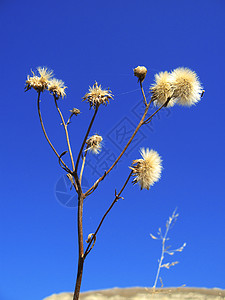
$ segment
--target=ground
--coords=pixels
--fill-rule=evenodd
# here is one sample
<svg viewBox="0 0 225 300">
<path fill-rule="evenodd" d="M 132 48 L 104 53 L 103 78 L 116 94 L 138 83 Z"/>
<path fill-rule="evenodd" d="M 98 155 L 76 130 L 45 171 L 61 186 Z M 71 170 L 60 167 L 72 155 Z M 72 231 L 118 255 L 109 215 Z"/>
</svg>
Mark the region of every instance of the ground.
<svg viewBox="0 0 225 300">
<path fill-rule="evenodd" d="M 184 287 L 178 288 L 169 288 L 157 289 L 154 293 L 151 288 L 137 288 L 116 288 L 105 290 L 93 291 L 82 293 L 80 297 L 81 300 L 128 300 L 126 299 L 135 300 L 146 300 L 151 299 L 170 300 L 177 299 L 200 300 L 225 300 L 225 290 L 218 289 L 194 288 L 188 288 Z M 59 294 L 54 294 L 42 300 L 72 300 L 72 293 L 63 293 Z"/>
</svg>

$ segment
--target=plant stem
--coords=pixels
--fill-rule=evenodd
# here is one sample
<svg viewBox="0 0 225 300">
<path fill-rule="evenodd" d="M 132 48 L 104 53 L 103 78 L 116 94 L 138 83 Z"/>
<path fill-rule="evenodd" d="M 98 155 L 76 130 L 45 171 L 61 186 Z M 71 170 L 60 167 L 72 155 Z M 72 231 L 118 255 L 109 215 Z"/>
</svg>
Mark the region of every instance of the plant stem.
<svg viewBox="0 0 225 300">
<path fill-rule="evenodd" d="M 99 106 L 96 106 L 95 111 L 90 123 L 84 139 L 78 155 L 75 167 L 75 173 L 77 173 L 77 171 L 79 163 L 80 158 L 84 147 L 88 136 L 94 121 L 97 113 L 98 111 Z"/>
<path fill-rule="evenodd" d="M 153 288 L 154 290 L 156 287 L 157 283 L 161 267 L 164 257 L 165 249 L 165 243 L 167 236 L 170 226 L 171 223 L 168 223 L 168 226 L 166 227 L 166 231 L 163 238 L 162 239 L 162 246 L 161 257 L 159 263 L 157 272 L 155 282 Z"/>
<path fill-rule="evenodd" d="M 40 105 L 40 92 L 38 92 L 38 97 L 37 104 L 39 117 L 42 129 L 46 139 L 52 149 L 58 158 L 65 168 L 71 172 L 70 170 L 61 158 L 60 156 L 49 139 L 44 126 L 41 114 Z"/>
<path fill-rule="evenodd" d="M 81 169 L 80 174 L 79 181 L 80 179 L 80 184 L 81 184 L 83 172 L 84 170 L 85 160 L 86 162 L 87 151 L 85 151 L 85 153 L 82 159 L 83 160 Z"/>
<path fill-rule="evenodd" d="M 63 116 L 60 109 L 59 109 L 57 101 L 57 99 L 54 95 L 55 104 L 58 111 L 61 119 L 62 121 L 63 126 L 66 134 L 66 138 L 69 152 L 71 160 L 73 172 L 75 169 L 74 163 L 71 147 L 69 137 L 67 126 L 65 123 Z"/>
<path fill-rule="evenodd" d="M 144 99 L 144 103 L 146 107 L 147 106 L 147 102 L 145 94 L 143 88 L 142 83 L 140 80 L 140 85 L 142 93 Z"/>
<path fill-rule="evenodd" d="M 84 193 L 83 195 L 82 193 L 78 195 L 78 241 L 79 249 L 78 266 L 76 284 L 73 299 L 74 300 L 78 300 L 79 298 L 81 284 L 83 271 L 84 257 L 83 237 L 83 222 L 82 218 L 83 214 L 83 207 Z"/>
<path fill-rule="evenodd" d="M 102 218 L 98 226 L 89 243 L 89 244 L 86 249 L 84 255 L 84 260 L 88 254 L 89 253 L 91 249 L 90 248 L 93 241 L 95 239 L 98 232 L 103 222 L 107 215 L 110 211 L 114 205 L 118 200 L 119 199 L 121 194 L 125 188 L 133 172 L 134 171 L 131 171 L 123 186 L 118 194 L 115 195 L 115 198 L 106 212 Z"/>
<path fill-rule="evenodd" d="M 143 123 L 144 124 L 150 123 L 153 116 L 158 113 L 161 109 L 167 105 L 171 98 L 168 98 L 165 103 L 160 106 L 150 117 L 146 119 Z"/>
</svg>

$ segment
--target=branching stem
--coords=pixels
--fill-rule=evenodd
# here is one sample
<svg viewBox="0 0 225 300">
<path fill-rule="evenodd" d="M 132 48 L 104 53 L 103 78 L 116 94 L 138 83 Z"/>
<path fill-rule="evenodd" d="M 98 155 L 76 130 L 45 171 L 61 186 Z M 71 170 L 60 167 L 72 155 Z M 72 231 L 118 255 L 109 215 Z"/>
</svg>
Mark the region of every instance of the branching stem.
<svg viewBox="0 0 225 300">
<path fill-rule="evenodd" d="M 82 152 L 86 142 L 88 136 L 94 121 L 97 113 L 98 111 L 99 106 L 96 106 L 95 111 L 90 123 L 84 139 L 78 155 L 75 167 L 75 173 L 77 173 L 79 162 Z"/>
<path fill-rule="evenodd" d="M 154 285 L 153 288 L 154 290 L 156 287 L 160 271 L 164 257 L 165 249 L 165 243 L 169 229 L 169 227 L 168 225 L 164 236 L 162 239 L 162 245 L 161 258 L 160 258 L 157 272 Z"/>
<path fill-rule="evenodd" d="M 90 248 L 93 241 L 95 239 L 98 232 L 103 222 L 107 215 L 113 207 L 116 202 L 121 198 L 120 196 L 129 181 L 129 180 L 132 175 L 133 171 L 131 171 L 125 182 L 123 186 L 117 195 L 117 193 L 115 193 L 115 198 L 106 212 L 102 218 L 94 234 L 93 234 L 91 239 L 84 253 L 84 260 L 90 251 L 88 250 L 92 250 Z"/>
<path fill-rule="evenodd" d="M 123 155 L 134 138 L 138 131 L 142 125 L 146 124 L 146 121 L 151 122 L 152 117 L 157 113 L 165 106 L 166 106 L 170 99 L 168 98 L 166 102 L 158 109 L 146 120 L 145 119 L 146 116 L 148 112 L 150 106 L 152 102 L 152 97 L 150 101 L 147 105 L 145 109 L 145 111 L 139 123 L 136 128 L 131 137 L 122 151 L 110 168 L 100 177 L 88 191 L 86 191 L 85 196 L 87 196 L 91 194 L 98 186 L 98 185 L 106 176 L 115 166 Z M 142 91 L 146 102 L 146 98 L 143 89 L 142 90 Z"/>
<path fill-rule="evenodd" d="M 40 105 L 41 100 L 40 99 L 40 90 L 38 93 L 37 105 L 38 109 L 38 113 L 42 129 L 45 137 L 50 146 L 62 164 L 67 170 L 70 170 L 60 156 L 49 139 L 44 126 L 41 114 Z"/>
<path fill-rule="evenodd" d="M 167 106 L 167 105 L 170 100 L 170 98 L 168 98 L 165 103 L 160 106 L 152 115 L 143 122 L 143 125 L 146 124 L 150 123 L 152 118 L 153 118 L 153 116 L 157 114 L 162 108 Z"/>
<path fill-rule="evenodd" d="M 166 224 L 166 230 L 164 236 L 162 236 L 161 230 L 160 233 L 160 237 L 162 240 L 162 245 L 161 258 L 160 258 L 157 272 L 154 285 L 153 288 L 154 290 L 156 287 L 159 275 L 162 265 L 162 264 L 164 257 L 165 252 L 166 254 L 165 245 L 167 238 L 168 231 L 170 230 L 171 226 L 178 215 L 176 215 L 176 209 L 175 209 L 172 215 L 169 219 Z"/>
<path fill-rule="evenodd" d="M 62 121 L 63 126 L 65 131 L 67 143 L 70 156 L 71 160 L 72 167 L 73 171 L 75 170 L 74 161 L 71 148 L 69 137 L 67 126 L 67 125 L 64 120 L 62 113 L 58 106 L 57 99 L 54 95 L 55 104 L 59 114 Z"/>
</svg>

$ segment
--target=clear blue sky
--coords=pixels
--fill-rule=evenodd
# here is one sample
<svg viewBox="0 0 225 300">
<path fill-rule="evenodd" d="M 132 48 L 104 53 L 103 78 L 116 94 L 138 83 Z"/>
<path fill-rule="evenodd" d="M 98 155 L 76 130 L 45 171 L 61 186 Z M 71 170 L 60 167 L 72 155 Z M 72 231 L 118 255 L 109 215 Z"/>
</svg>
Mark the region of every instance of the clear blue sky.
<svg viewBox="0 0 225 300">
<path fill-rule="evenodd" d="M 24 93 L 24 86 L 27 74 L 38 66 L 46 66 L 54 70 L 55 76 L 63 80 L 68 87 L 67 96 L 59 105 L 67 117 L 70 109 L 76 107 L 83 111 L 81 115 L 70 124 L 71 138 L 74 154 L 79 150 L 81 141 L 93 112 L 81 99 L 95 80 L 112 90 L 116 98 L 106 107 L 101 107 L 92 132 L 101 134 L 104 139 L 104 149 L 108 151 L 107 157 L 97 160 L 93 157 L 85 172 L 86 185 L 93 183 L 98 176 L 93 171 L 93 163 L 100 174 L 113 155 L 118 155 L 124 139 L 115 141 L 116 130 L 131 128 L 137 124 L 140 107 L 141 93 L 132 69 L 138 65 L 145 65 L 149 69 L 144 85 L 147 94 L 155 73 L 183 66 L 196 70 L 206 91 L 200 103 L 190 108 L 175 107 L 161 112 L 160 119 L 154 119 L 152 126 L 144 128 L 139 134 L 136 147 L 131 149 L 118 166 L 84 204 L 84 236 L 94 231 L 101 217 L 113 199 L 114 189 L 119 189 L 126 178 L 132 160 L 139 158 L 139 147 L 149 147 L 157 150 L 162 157 L 164 167 L 161 180 L 149 191 L 142 190 L 129 184 L 123 195 L 125 199 L 117 203 L 99 234 L 96 245 L 86 261 L 82 287 L 82 291 L 116 287 L 153 286 L 161 245 L 150 238 L 148 233 L 155 233 L 177 206 L 180 214 L 177 223 L 170 233 L 171 243 L 175 248 L 186 241 L 187 245 L 184 252 L 173 257 L 181 262 L 170 271 L 164 270 L 162 274 L 165 286 L 188 286 L 225 288 L 224 274 L 225 224 L 224 220 L 225 198 L 224 178 L 225 160 L 224 126 L 225 96 L 224 84 L 225 72 L 224 52 L 225 0 L 189 0 L 93 1 L 11 1 L 1 0 L 0 5 L 0 15 L 1 53 L 0 57 L 1 97 L 1 173 L 0 232 L 1 236 L 0 259 L 0 300 L 40 300 L 53 293 L 74 290 L 77 260 L 76 208 L 69 208 L 55 192 L 63 188 L 60 182 L 63 172 L 42 133 L 37 114 L 35 90 Z M 51 98 L 45 93 L 42 99 L 43 116 L 49 135 L 59 152 L 66 150 L 63 130 Z"/>
</svg>

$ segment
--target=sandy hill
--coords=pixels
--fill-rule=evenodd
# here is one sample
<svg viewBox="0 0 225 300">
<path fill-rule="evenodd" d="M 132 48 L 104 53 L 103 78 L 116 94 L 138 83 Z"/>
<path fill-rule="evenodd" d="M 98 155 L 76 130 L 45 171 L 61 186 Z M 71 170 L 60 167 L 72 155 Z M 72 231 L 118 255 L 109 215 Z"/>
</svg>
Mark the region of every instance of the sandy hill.
<svg viewBox="0 0 225 300">
<path fill-rule="evenodd" d="M 169 288 L 157 289 L 154 293 L 151 288 L 141 288 L 137 287 L 135 288 L 115 288 L 106 290 L 102 290 L 86 292 L 82 293 L 80 297 L 81 300 L 129 300 L 146 300 L 150 299 L 173 300 L 183 299 L 194 300 L 225 300 L 225 290 L 218 289 L 194 288 Z M 54 294 L 42 300 L 72 300 L 72 293 L 63 293 L 59 294 Z"/>
</svg>

